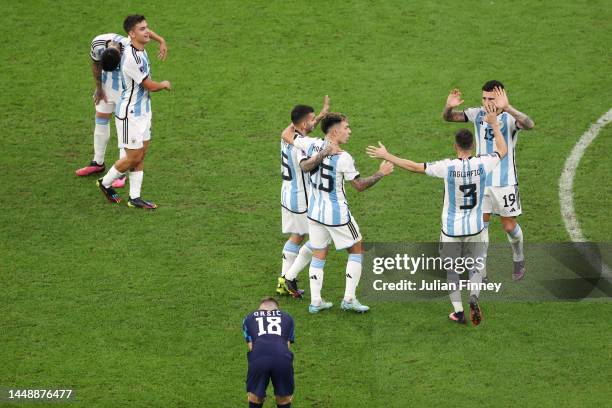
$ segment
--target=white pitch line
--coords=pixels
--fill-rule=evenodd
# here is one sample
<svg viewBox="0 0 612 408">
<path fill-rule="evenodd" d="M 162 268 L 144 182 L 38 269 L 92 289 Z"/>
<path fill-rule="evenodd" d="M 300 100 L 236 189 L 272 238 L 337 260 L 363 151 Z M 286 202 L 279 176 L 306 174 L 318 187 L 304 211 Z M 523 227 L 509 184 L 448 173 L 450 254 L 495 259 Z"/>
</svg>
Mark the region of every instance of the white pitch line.
<svg viewBox="0 0 612 408">
<path fill-rule="evenodd" d="M 574 147 L 566 161 L 559 182 L 559 194 L 561 214 L 567 231 L 570 237 L 573 242 L 586 242 L 575 212 L 573 194 L 573 185 L 576 172 L 582 158 L 586 150 L 598 135 L 601 128 L 612 121 L 612 109 L 600 117 L 580 138 Z M 603 263 L 601 259 L 591 259 L 595 262 L 601 262 L 603 276 L 610 280 L 612 279 L 612 274 L 607 266 Z"/>
</svg>

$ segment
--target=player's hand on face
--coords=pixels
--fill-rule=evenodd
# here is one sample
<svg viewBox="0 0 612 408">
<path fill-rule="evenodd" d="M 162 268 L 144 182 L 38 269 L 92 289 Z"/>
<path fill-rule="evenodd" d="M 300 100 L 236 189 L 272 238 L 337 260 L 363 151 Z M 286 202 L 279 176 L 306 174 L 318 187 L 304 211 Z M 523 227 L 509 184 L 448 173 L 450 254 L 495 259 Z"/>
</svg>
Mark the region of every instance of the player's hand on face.
<svg viewBox="0 0 612 408">
<path fill-rule="evenodd" d="M 447 98 L 447 103 L 446 101 L 447 106 L 453 108 L 462 104 L 465 101 L 462 99 L 462 95 L 458 88 L 454 88 L 451 92 Z"/>
<path fill-rule="evenodd" d="M 379 167 L 379 171 L 383 173 L 386 176 L 392 173 L 394 169 L 394 167 L 393 163 L 383 160 L 380 165 Z"/>
<path fill-rule="evenodd" d="M 485 104 L 484 107 L 486 113 L 485 118 L 484 118 L 487 123 L 491 125 L 495 124 L 497 121 L 497 106 L 494 104 Z"/>
<path fill-rule="evenodd" d="M 366 152 L 371 158 L 380 159 L 384 159 L 388 153 L 388 152 L 385 146 L 380 142 L 378 142 L 379 146 L 378 147 L 374 146 L 368 146 L 366 150 Z"/>
<path fill-rule="evenodd" d="M 167 45 L 166 45 L 165 41 L 162 41 L 159 46 L 159 51 L 158 58 L 163 61 L 165 61 L 167 57 L 168 51 Z"/>
<path fill-rule="evenodd" d="M 507 95 L 505 89 L 501 89 L 500 87 L 495 87 L 493 91 L 493 92 L 495 99 L 494 101 L 497 108 L 504 110 L 505 110 L 509 107 L 509 103 Z"/>
</svg>

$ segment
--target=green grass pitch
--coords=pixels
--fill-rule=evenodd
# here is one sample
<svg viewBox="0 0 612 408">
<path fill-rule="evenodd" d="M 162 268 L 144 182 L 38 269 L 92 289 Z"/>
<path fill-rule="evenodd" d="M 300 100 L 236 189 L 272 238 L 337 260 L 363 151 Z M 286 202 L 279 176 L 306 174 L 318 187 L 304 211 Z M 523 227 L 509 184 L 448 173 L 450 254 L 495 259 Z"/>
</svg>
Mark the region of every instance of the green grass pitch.
<svg viewBox="0 0 612 408">
<path fill-rule="evenodd" d="M 2 79 L 0 157 L 0 388 L 74 388 L 78 407 L 246 407 L 244 387 L 246 361 L 240 323 L 261 296 L 272 293 L 280 266 L 279 135 L 295 103 L 309 103 L 319 109 L 323 95 L 330 94 L 332 110 L 348 113 L 354 133 L 348 147 L 363 175 L 373 173 L 378 164 L 365 155 L 365 146 L 380 140 L 395 153 L 422 161 L 452 155 L 451 135 L 460 125 L 443 123 L 440 115 L 449 89 L 460 86 L 468 107 L 479 103 L 481 83 L 494 77 L 506 83 L 511 103 L 535 118 L 536 130 L 521 133 L 517 156 L 524 213 L 520 220 L 527 242 L 567 242 L 559 207 L 558 180 L 566 158 L 581 134 L 610 107 L 612 14 L 609 1 L 483 1 L 445 2 L 365 1 L 149 2 L 145 3 L 56 1 L 4 2 L 0 74 Z M 611 302 L 483 303 L 486 320 L 479 328 L 453 326 L 446 321 L 449 302 L 375 303 L 365 316 L 343 314 L 337 309 L 314 317 L 307 314 L 307 302 L 284 300 L 281 306 L 296 319 L 296 407 L 525 406 L 603 406 L 612 400 Z M 121 31 L 124 15 L 143 12 L 152 28 L 167 39 L 170 53 L 166 63 L 152 59 L 154 80 L 171 79 L 175 90 L 153 95 L 153 142 L 146 162 L 143 196 L 160 204 L 153 214 L 107 204 L 90 179 L 78 179 L 73 171 L 91 159 L 93 122 L 92 85 L 88 47 L 95 34 Z M 441 183 L 398 170 L 366 193 L 347 195 L 366 241 L 425 242 L 438 240 Z M 575 206 L 586 236 L 593 241 L 612 241 L 610 162 L 612 128 L 606 127 L 586 153 L 576 176 Z M 325 296 L 338 304 L 343 291 L 345 253 L 332 253 L 326 267 Z M 491 226 L 492 242 L 506 241 L 497 219 Z M 114 125 L 106 163 L 116 159 Z M 147 47 L 153 58 L 157 44 Z"/>
</svg>

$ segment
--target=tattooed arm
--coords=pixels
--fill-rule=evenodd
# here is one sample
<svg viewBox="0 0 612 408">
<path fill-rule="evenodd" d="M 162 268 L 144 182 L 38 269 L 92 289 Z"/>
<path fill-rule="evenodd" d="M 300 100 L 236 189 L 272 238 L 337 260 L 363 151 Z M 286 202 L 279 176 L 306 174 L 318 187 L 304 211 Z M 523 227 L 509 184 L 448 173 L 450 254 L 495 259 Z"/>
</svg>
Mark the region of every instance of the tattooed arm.
<svg viewBox="0 0 612 408">
<path fill-rule="evenodd" d="M 308 172 L 319 166 L 325 157 L 337 154 L 341 151 L 338 145 L 334 143 L 330 143 L 327 147 L 308 159 L 304 159 L 299 163 L 300 167 L 304 172 Z"/>
<path fill-rule="evenodd" d="M 535 125 L 534 121 L 530 117 L 523 113 L 519 111 L 515 108 L 509 104 L 508 98 L 505 90 L 498 87 L 496 87 L 493 91 L 495 98 L 495 104 L 498 108 L 502 109 L 510 114 L 516 121 L 519 128 L 522 129 L 528 130 L 532 129 Z"/>
<path fill-rule="evenodd" d="M 371 176 L 364 178 L 358 178 L 351 180 L 351 184 L 357 191 L 361 192 L 369 188 L 375 184 L 379 181 L 385 176 L 390 175 L 393 171 L 394 166 L 391 162 L 383 161 L 380 165 L 379 169 L 376 173 Z"/>
<path fill-rule="evenodd" d="M 464 102 L 461 96 L 461 92 L 457 89 L 453 89 L 447 98 L 447 101 L 442 114 L 443 119 L 449 122 L 467 122 L 467 118 L 463 111 L 455 111 L 452 109 L 460 105 Z"/>
</svg>

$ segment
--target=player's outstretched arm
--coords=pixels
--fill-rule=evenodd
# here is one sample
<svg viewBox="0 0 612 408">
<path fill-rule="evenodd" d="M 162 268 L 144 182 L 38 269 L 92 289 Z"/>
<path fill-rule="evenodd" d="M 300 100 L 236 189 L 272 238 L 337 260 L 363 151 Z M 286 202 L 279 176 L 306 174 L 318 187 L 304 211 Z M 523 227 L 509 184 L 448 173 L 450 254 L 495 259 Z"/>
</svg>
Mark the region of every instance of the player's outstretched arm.
<svg viewBox="0 0 612 408">
<path fill-rule="evenodd" d="M 315 128 L 322 119 L 329 111 L 329 97 L 330 96 L 326 95 L 324 97 L 324 101 L 322 109 L 316 117 L 315 120 Z"/>
<path fill-rule="evenodd" d="M 363 178 L 358 178 L 351 180 L 351 184 L 357 191 L 361 192 L 369 188 L 375 184 L 379 181 L 384 177 L 392 173 L 394 168 L 393 164 L 387 161 L 384 161 L 380 164 L 379 169 L 376 173 L 369 177 Z"/>
<path fill-rule="evenodd" d="M 158 58 L 163 61 L 165 61 L 167 57 L 168 51 L 167 45 L 165 39 L 156 33 L 149 29 L 150 36 L 151 38 L 159 43 L 159 51 Z"/>
<path fill-rule="evenodd" d="M 452 109 L 462 104 L 464 101 L 460 92 L 459 89 L 455 88 L 450 93 L 447 98 L 446 104 L 442 113 L 443 119 L 449 122 L 466 122 L 467 119 L 463 111 L 455 111 Z"/>
<path fill-rule="evenodd" d="M 281 136 L 282 140 L 286 142 L 288 144 L 293 144 L 295 132 L 295 128 L 292 122 L 282 131 Z"/>
<path fill-rule="evenodd" d="M 147 90 L 151 92 L 155 92 L 166 89 L 166 90 L 170 91 L 171 89 L 171 83 L 168 81 L 157 82 L 152 80 L 148 77 L 144 80 L 143 80 L 142 84 Z"/>
<path fill-rule="evenodd" d="M 299 164 L 301 169 L 305 172 L 309 172 L 319 166 L 325 157 L 334 155 L 342 152 L 338 145 L 334 143 L 330 143 L 327 147 L 308 159 L 302 160 Z"/>
<path fill-rule="evenodd" d="M 520 129 L 528 130 L 532 129 L 535 125 L 534 121 L 527 115 L 519 111 L 515 108 L 509 104 L 509 101 L 505 90 L 498 87 L 496 87 L 493 91 L 495 98 L 495 104 L 498 108 L 502 109 L 507 112 L 514 117 Z"/>
<path fill-rule="evenodd" d="M 103 89 L 101 81 L 102 68 L 100 63 L 96 61 L 92 61 L 92 71 L 94 79 L 96 86 L 94 97 L 94 104 L 97 105 L 102 99 L 107 103 L 107 98 Z"/>
<path fill-rule="evenodd" d="M 501 132 L 499 123 L 497 120 L 497 116 L 496 105 L 492 104 L 484 106 L 486 114 L 484 119 L 493 130 L 494 136 L 495 149 L 499 155 L 502 160 L 507 154 L 507 144 Z"/>
<path fill-rule="evenodd" d="M 379 141 L 379 146 L 370 146 L 366 149 L 366 153 L 372 158 L 381 159 L 385 160 L 409 171 L 417 173 L 425 173 L 425 163 L 417 163 L 413 161 L 395 156 L 388 152 L 385 146 Z"/>
</svg>

